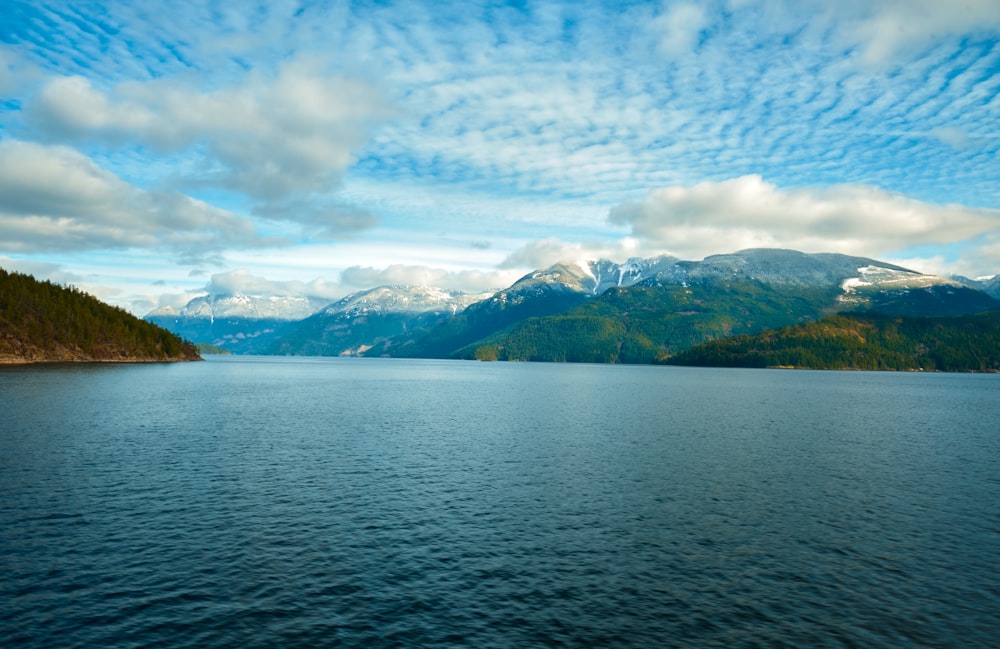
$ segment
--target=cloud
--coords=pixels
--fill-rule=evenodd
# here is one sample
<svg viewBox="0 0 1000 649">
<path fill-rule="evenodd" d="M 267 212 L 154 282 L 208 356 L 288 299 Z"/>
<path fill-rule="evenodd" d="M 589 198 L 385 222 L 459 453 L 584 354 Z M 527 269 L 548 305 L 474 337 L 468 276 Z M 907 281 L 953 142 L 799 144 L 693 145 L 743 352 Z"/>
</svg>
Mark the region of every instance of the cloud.
<svg viewBox="0 0 1000 649">
<path fill-rule="evenodd" d="M 786 245 L 814 249 L 847 242 L 851 235 L 818 218 L 815 232 L 749 215 L 736 226 L 711 217 L 680 225 L 652 214 L 679 206 L 642 195 L 656 186 L 693 189 L 706 180 L 722 193 L 726 182 L 756 173 L 770 182 L 778 203 L 805 195 L 805 203 L 847 201 L 847 188 L 885 188 L 871 200 L 899 211 L 902 196 L 938 206 L 953 202 L 996 207 L 997 19 L 981 0 L 960 4 L 896 0 L 730 0 L 624 3 L 531 3 L 514 6 L 396 3 L 261 4 L 251 12 L 183 2 L 165 12 L 147 1 L 103 5 L 100 12 L 27 3 L 11 20 L 6 69 L 0 49 L 0 88 L 13 73 L 15 96 L 0 106 L 0 136 L 73 145 L 126 187 L 118 196 L 162 196 L 152 187 L 171 187 L 247 215 L 264 231 L 298 239 L 294 253 L 242 249 L 239 236 L 225 254 L 229 264 L 273 276 L 295 266 L 312 276 L 349 266 L 365 269 L 378 281 L 401 280 L 383 265 L 408 263 L 419 278 L 470 267 L 509 271 L 546 265 L 563 257 L 627 255 L 617 238 L 632 230 L 641 256 L 667 249 L 687 257 L 754 245 Z M 428 252 L 437 233 L 463 243 Z M 134 228 L 102 234 L 106 240 L 137 239 Z M 469 255 L 468 241 L 490 241 L 492 248 Z M 621 205 L 619 222 L 605 220 L 611 205 Z M 821 187 L 831 182 L 830 192 L 776 188 Z M 24 65 L 38 66 L 29 84 Z M 95 171 L 99 184 L 115 184 Z"/>
<path fill-rule="evenodd" d="M 822 189 L 797 189 L 784 191 L 754 175 L 718 182 L 705 182 L 690 186 L 675 186 L 654 190 L 641 202 L 624 202 L 609 212 L 610 223 L 629 226 L 633 235 L 681 256 L 702 255 L 748 247 L 787 247 L 810 252 L 826 251 L 876 255 L 924 244 L 941 244 L 969 239 L 1000 228 L 1000 211 L 953 205 L 939 205 L 923 202 L 877 188 L 863 185 L 837 185 Z"/>
<path fill-rule="evenodd" d="M 385 268 L 379 269 L 371 267 L 354 266 L 344 269 L 341 274 L 341 283 L 356 290 L 386 285 L 419 285 L 466 291 L 477 291 L 496 290 L 508 286 L 519 277 L 519 273 L 506 270 L 487 271 L 473 270 L 450 271 L 426 266 L 394 264 Z"/>
<path fill-rule="evenodd" d="M 661 34 L 658 44 L 659 51 L 672 56 L 679 56 L 691 53 L 697 47 L 700 36 L 708 25 L 708 19 L 703 7 L 695 4 L 681 3 L 669 7 L 653 21 L 653 29 Z"/>
<path fill-rule="evenodd" d="M 212 275 L 204 290 L 211 294 L 222 295 L 244 294 L 254 296 L 307 297 L 334 300 L 344 295 L 344 290 L 339 284 L 330 282 L 320 277 L 308 282 L 294 280 L 288 281 L 270 280 L 260 276 L 253 275 L 244 269 L 238 269 Z"/>
<path fill-rule="evenodd" d="M 61 264 L 33 260 L 19 259 L 0 255 L 0 268 L 30 275 L 40 280 L 46 280 L 61 284 L 78 284 L 83 281 L 83 277 L 78 274 L 64 270 Z"/>
<path fill-rule="evenodd" d="M 142 190 L 120 179 L 75 150 L 60 146 L 47 146 L 15 140 L 2 140 L 0 144 L 0 237 L 9 252 L 65 251 L 122 248 L 160 248 L 187 259 L 200 259 L 233 245 L 261 244 L 251 223 L 246 219 L 176 192 Z"/>
<path fill-rule="evenodd" d="M 962 129 L 955 127 L 940 127 L 933 130 L 931 135 L 954 149 L 959 150 L 970 146 L 971 141 L 967 133 Z"/>
<path fill-rule="evenodd" d="M 839 10 L 847 13 L 842 35 L 847 38 L 852 38 L 862 45 L 864 58 L 868 63 L 881 64 L 896 56 L 920 50 L 946 39 L 974 35 L 994 37 L 1000 26 L 1000 15 L 995 0 L 967 0 L 951 3 L 934 0 L 881 0 L 877 2 L 844 2 Z M 861 14 L 855 25 L 852 19 L 854 11 Z"/>
<path fill-rule="evenodd" d="M 607 259 L 620 262 L 633 257 L 653 256 L 659 253 L 658 249 L 643 247 L 636 238 L 627 237 L 618 241 L 604 242 L 569 242 L 556 238 L 549 238 L 528 243 L 512 253 L 500 264 L 500 268 L 521 269 L 537 269 L 547 267 L 559 262 L 572 260 Z"/>
<path fill-rule="evenodd" d="M 304 225 L 306 233 L 313 238 L 330 239 L 341 237 L 346 234 L 372 228 L 378 224 L 378 217 L 371 211 L 332 199 L 326 196 L 309 195 L 278 201 L 258 204 L 251 210 L 254 215 L 272 219 L 292 219 Z"/>
<path fill-rule="evenodd" d="M 59 77 L 50 81 L 26 107 L 30 123 L 47 138 L 98 143 L 113 147 L 137 144 L 163 154 L 185 153 L 201 160 L 197 171 L 176 179 L 187 185 L 217 187 L 248 196 L 257 203 L 257 213 L 272 218 L 313 222 L 319 217 L 294 209 L 304 196 L 332 193 L 377 126 L 396 114 L 376 87 L 360 79 L 329 73 L 314 60 L 299 59 L 283 64 L 274 76 L 251 72 L 242 85 L 205 90 L 187 85 L 179 78 L 123 83 L 104 91 L 82 76 Z M 371 219 L 345 219 L 334 216 L 324 222 L 330 231 L 370 227 Z"/>
<path fill-rule="evenodd" d="M 307 282 L 295 280 L 272 280 L 240 269 L 214 274 L 202 290 L 210 294 L 223 295 L 242 294 L 256 296 L 306 297 L 334 301 L 352 292 L 388 285 L 424 285 L 469 292 L 495 290 L 508 286 L 519 278 L 520 272 L 505 270 L 488 271 L 470 270 L 451 271 L 427 266 L 403 264 L 395 264 L 382 268 L 351 266 L 341 271 L 338 282 L 319 277 Z M 179 298 L 169 302 L 175 304 Z"/>
<path fill-rule="evenodd" d="M 4 44 L 0 44 L 0 100 L 15 97 L 22 93 L 25 87 L 40 76 L 38 72 L 34 67 L 23 60 L 17 51 Z"/>
</svg>

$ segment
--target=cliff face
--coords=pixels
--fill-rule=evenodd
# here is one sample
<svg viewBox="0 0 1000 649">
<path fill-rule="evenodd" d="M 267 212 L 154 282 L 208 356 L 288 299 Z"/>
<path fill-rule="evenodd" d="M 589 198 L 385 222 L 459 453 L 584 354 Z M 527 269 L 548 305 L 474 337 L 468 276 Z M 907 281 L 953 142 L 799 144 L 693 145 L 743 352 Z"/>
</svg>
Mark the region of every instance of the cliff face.
<svg viewBox="0 0 1000 649">
<path fill-rule="evenodd" d="M 201 360 L 195 346 L 167 331 L 73 288 L 66 288 L 47 282 L 40 282 L 33 277 L 0 269 L 0 363 L 69 362 L 152 362 Z"/>
</svg>

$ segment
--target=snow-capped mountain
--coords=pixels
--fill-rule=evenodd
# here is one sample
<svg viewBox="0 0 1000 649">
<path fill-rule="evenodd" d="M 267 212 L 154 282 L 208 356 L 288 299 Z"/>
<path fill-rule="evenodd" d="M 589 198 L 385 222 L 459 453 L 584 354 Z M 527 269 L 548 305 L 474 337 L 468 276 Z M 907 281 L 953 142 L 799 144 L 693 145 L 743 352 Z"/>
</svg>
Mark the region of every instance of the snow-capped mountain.
<svg viewBox="0 0 1000 649">
<path fill-rule="evenodd" d="M 146 317 L 205 318 L 211 320 L 219 318 L 238 318 L 250 320 L 266 319 L 284 321 L 292 321 L 304 319 L 324 306 L 329 302 L 318 298 L 287 296 L 251 296 L 237 293 L 232 295 L 207 295 L 195 298 L 179 309 L 172 307 L 161 307 L 149 313 Z"/>
<path fill-rule="evenodd" d="M 210 295 L 194 298 L 181 309 L 167 307 L 154 310 L 143 318 L 191 341 L 212 343 L 234 353 L 258 353 L 266 349 L 289 323 L 300 321 L 323 307 L 328 302 L 315 298 L 288 296 L 251 296 L 242 294 L 224 295 Z"/>
<path fill-rule="evenodd" d="M 770 285 L 813 287 L 822 287 L 839 285 L 849 278 L 858 276 L 861 268 L 882 269 L 915 277 L 926 277 L 921 274 L 895 265 L 867 258 L 833 253 L 809 254 L 791 250 L 777 249 L 749 249 L 734 253 L 709 256 L 701 261 L 680 261 L 657 274 L 655 278 L 646 281 L 646 285 L 666 285 L 733 280 L 752 281 Z"/>
<path fill-rule="evenodd" d="M 401 285 L 402 286 L 383 286 L 354 293 L 338 301 L 328 305 L 316 314 L 326 317 L 358 317 L 377 314 L 407 313 L 416 314 L 429 312 L 456 313 L 477 302 L 489 297 L 494 292 L 478 293 L 467 293 L 433 287 Z"/>
<path fill-rule="evenodd" d="M 929 275 L 873 259 L 839 254 L 808 254 L 790 250 L 752 249 L 729 254 L 710 256 L 701 261 L 686 261 L 667 256 L 616 263 L 607 260 L 567 261 L 525 275 L 513 285 L 470 307 L 425 335 L 399 338 L 370 351 L 374 354 L 443 357 L 493 356 L 524 360 L 621 358 L 646 359 L 702 340 L 794 324 L 843 310 L 867 310 L 896 315 L 956 315 L 997 309 L 1000 304 L 986 294 L 948 278 Z M 618 336 L 613 331 L 625 331 L 623 339 L 598 342 L 592 336 Z M 573 341 L 574 351 L 562 353 L 559 341 Z"/>
<path fill-rule="evenodd" d="M 849 303 L 857 301 L 858 296 L 875 292 L 888 292 L 937 287 L 947 287 L 958 288 L 964 285 L 952 279 L 937 276 L 920 274 L 916 272 L 892 267 L 880 266 L 873 264 L 856 268 L 856 275 L 843 280 L 840 285 L 843 292 L 841 301 Z"/>
<path fill-rule="evenodd" d="M 212 295 L 196 298 L 181 309 L 157 309 L 145 318 L 195 342 L 210 342 L 237 353 L 338 355 L 360 353 L 444 357 L 488 340 L 494 346 L 502 335 L 517 334 L 519 345 L 532 336 L 549 336 L 550 340 L 575 336 L 567 332 L 575 326 L 611 331 L 594 318 L 640 335 L 646 354 L 675 348 L 683 340 L 695 343 L 698 336 L 716 337 L 806 321 L 840 310 L 866 310 L 897 315 L 956 315 L 998 309 L 1000 304 L 983 291 L 998 288 L 997 277 L 974 280 L 928 275 L 874 259 L 838 254 L 808 254 L 790 250 L 753 249 L 688 261 L 667 255 L 618 263 L 607 260 L 565 261 L 527 274 L 509 287 L 495 292 L 471 294 L 424 286 L 383 286 L 358 292 L 327 305 L 311 298 L 237 295 Z M 562 318 L 558 329 L 546 330 L 545 319 Z M 657 339 L 670 330 L 673 342 Z M 522 325 L 528 322 L 538 331 L 528 332 Z M 696 315 L 704 322 L 684 324 Z"/>
<path fill-rule="evenodd" d="M 788 287 L 840 287 L 846 295 L 855 299 L 867 288 L 875 291 L 926 288 L 934 286 L 959 287 L 961 283 L 953 279 L 924 274 L 874 259 L 832 253 L 810 254 L 780 249 L 749 249 L 734 253 L 710 256 L 701 261 L 687 261 L 669 256 L 660 256 L 647 259 L 631 259 L 623 263 L 601 260 L 564 261 L 526 275 L 510 287 L 494 294 L 488 301 L 495 304 L 512 305 L 548 293 L 567 293 L 585 295 L 601 295 L 610 288 L 636 286 L 667 286 L 739 280 Z"/>
<path fill-rule="evenodd" d="M 649 279 L 674 267 L 680 260 L 672 256 L 664 255 L 646 259 L 632 258 L 622 264 L 607 260 L 582 260 L 561 262 L 544 269 L 537 270 L 524 276 L 508 288 L 496 292 L 480 306 L 485 309 L 505 309 L 552 296 L 584 296 L 599 295 L 614 287 L 628 287 Z"/>
<path fill-rule="evenodd" d="M 268 349 L 268 353 L 287 355 L 352 355 L 362 353 L 377 344 L 401 334 L 425 331 L 477 302 L 489 297 L 491 293 L 472 294 L 426 286 L 383 286 L 352 294 L 327 306 L 313 315 L 287 328 L 281 338 Z"/>
<path fill-rule="evenodd" d="M 952 276 L 953 279 L 965 285 L 982 291 L 996 299 L 1000 299 L 1000 275 L 991 275 L 972 279 L 960 276 Z"/>
</svg>

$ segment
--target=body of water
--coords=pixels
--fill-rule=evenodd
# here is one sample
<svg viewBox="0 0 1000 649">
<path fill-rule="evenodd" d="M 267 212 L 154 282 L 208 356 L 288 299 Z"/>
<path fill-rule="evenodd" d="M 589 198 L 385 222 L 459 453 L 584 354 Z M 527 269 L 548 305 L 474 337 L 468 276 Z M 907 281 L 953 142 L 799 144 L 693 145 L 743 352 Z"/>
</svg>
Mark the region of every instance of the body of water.
<svg viewBox="0 0 1000 649">
<path fill-rule="evenodd" d="M 994 647 L 1000 637 L 1000 376 L 383 360 L 229 357 L 188 364 L 7 367 L 0 371 L 0 645 L 12 647 L 291 647 L 351 646 L 598 647 Z"/>
</svg>

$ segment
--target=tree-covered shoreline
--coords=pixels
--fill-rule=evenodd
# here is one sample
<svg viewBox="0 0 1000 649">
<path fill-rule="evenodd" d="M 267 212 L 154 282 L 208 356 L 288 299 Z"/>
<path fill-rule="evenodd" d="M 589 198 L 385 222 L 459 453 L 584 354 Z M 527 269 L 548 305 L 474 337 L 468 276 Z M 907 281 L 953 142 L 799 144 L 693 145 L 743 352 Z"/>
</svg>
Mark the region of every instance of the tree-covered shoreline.
<svg viewBox="0 0 1000 649">
<path fill-rule="evenodd" d="M 771 367 L 817 369 L 973 372 L 1000 372 L 1000 311 L 953 317 L 890 316 L 872 313 L 835 315 L 817 321 L 751 335 L 741 335 L 707 342 L 678 353 L 663 361 L 668 364 L 721 367 Z"/>
<path fill-rule="evenodd" d="M 200 360 L 197 348 L 166 330 L 135 317 L 122 309 L 109 305 L 74 287 L 64 287 L 48 281 L 39 281 L 32 276 L 0 269 L 0 363 L 103 362 L 154 362 Z"/>
</svg>

